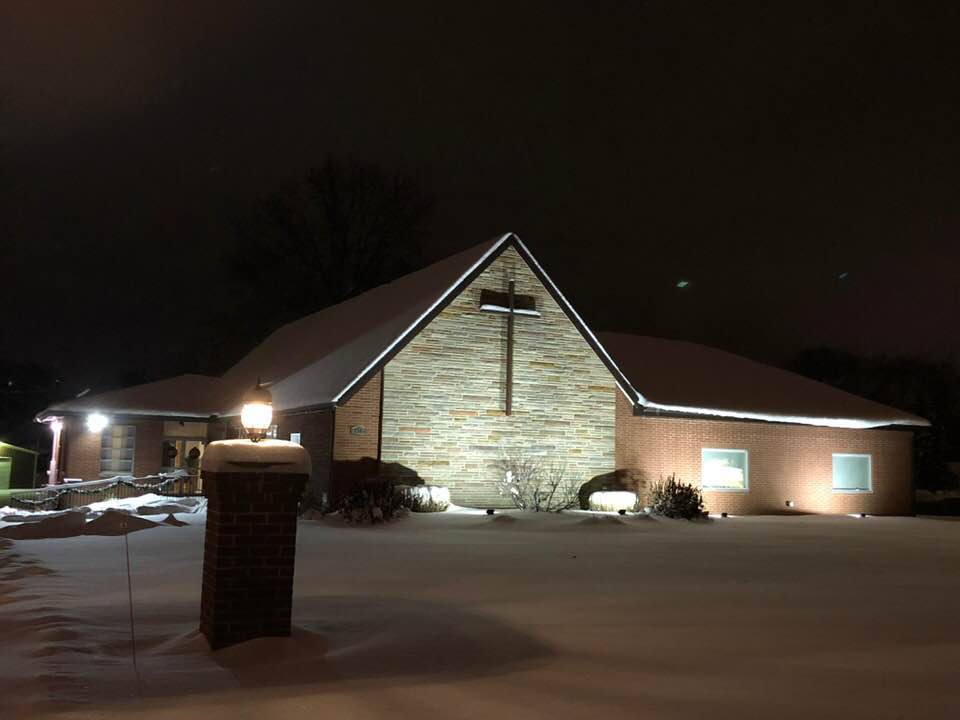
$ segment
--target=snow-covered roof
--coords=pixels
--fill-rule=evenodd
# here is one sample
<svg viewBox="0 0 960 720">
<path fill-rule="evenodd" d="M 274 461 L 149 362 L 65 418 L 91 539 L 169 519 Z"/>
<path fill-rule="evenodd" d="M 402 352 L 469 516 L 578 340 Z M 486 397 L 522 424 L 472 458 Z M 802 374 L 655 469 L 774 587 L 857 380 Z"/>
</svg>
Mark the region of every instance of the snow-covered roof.
<svg viewBox="0 0 960 720">
<path fill-rule="evenodd" d="M 224 375 L 223 382 L 234 391 L 235 404 L 224 408 L 228 412 L 239 412 L 239 396 L 259 379 L 271 390 L 275 409 L 298 409 L 330 404 L 342 400 L 396 351 L 464 285 L 483 269 L 514 236 L 507 234 L 494 241 L 478 245 L 343 302 L 281 327 L 242 359 Z"/>
<path fill-rule="evenodd" d="M 37 416 L 42 419 L 61 414 L 75 414 L 93 412 L 108 412 L 134 416 L 166 416 L 180 418 L 206 418 L 216 413 L 220 403 L 221 384 L 218 378 L 195 374 L 185 374 L 158 381 L 102 393 L 87 395 L 52 405 Z"/>
<path fill-rule="evenodd" d="M 509 232 L 491 242 L 480 244 L 405 276 L 279 328 L 219 378 L 191 374 L 59 403 L 38 414 L 39 420 L 62 414 L 101 412 L 115 415 L 189 418 L 239 414 L 242 396 L 260 380 L 271 390 L 275 411 L 314 409 L 343 402 L 392 357 L 507 247 L 515 247 L 610 371 L 623 393 L 636 405 L 665 412 L 845 427 L 871 427 L 894 424 L 927 425 L 927 421 L 781 370 L 704 346 L 655 338 L 604 333 L 598 340 L 517 236 Z"/>
<path fill-rule="evenodd" d="M 865 428 L 895 425 L 928 426 L 929 422 L 922 418 L 860 397 L 805 377 L 717 349 L 693 343 L 653 337 L 603 332 L 597 334 L 600 341 L 636 390 L 635 403 L 642 408 L 666 413 L 853 428 Z"/>
<path fill-rule="evenodd" d="M 238 414 L 243 394 L 260 381 L 270 389 L 275 410 L 281 411 L 330 405 L 344 399 L 387 360 L 464 286 L 507 246 L 520 241 L 510 232 L 491 242 L 479 244 L 420 270 L 281 327 L 252 350 L 220 378 L 195 375 L 185 375 L 120 390 L 82 397 L 54 405 L 37 415 L 41 419 L 61 414 L 100 412 L 124 415 L 196 417 Z"/>
</svg>

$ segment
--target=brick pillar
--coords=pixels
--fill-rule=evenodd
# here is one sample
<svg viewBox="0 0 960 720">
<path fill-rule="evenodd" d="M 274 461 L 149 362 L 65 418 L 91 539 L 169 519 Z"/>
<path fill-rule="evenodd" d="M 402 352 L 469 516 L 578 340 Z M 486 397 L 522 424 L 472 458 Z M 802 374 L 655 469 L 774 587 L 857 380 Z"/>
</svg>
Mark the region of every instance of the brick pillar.
<svg viewBox="0 0 960 720">
<path fill-rule="evenodd" d="M 264 636 L 288 636 L 290 632 L 298 505 L 310 472 L 310 457 L 301 445 L 284 441 L 266 440 L 256 443 L 246 440 L 226 440 L 208 444 L 202 460 L 203 491 L 208 500 L 202 587 L 200 629 L 213 649 Z"/>
</svg>

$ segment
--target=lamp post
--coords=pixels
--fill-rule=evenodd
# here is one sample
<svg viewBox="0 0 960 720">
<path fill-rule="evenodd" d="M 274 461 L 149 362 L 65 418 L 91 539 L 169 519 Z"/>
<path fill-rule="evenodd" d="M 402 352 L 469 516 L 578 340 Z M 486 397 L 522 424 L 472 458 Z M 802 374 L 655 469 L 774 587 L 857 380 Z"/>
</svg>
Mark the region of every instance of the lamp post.
<svg viewBox="0 0 960 720">
<path fill-rule="evenodd" d="M 258 637 L 290 635 L 298 506 L 310 473 L 310 456 L 300 444 L 266 438 L 272 419 L 272 398 L 259 382 L 244 398 L 240 417 L 248 438 L 212 442 L 205 450 L 202 461 L 203 491 L 208 500 L 201 601 L 200 628 L 213 650 Z"/>
</svg>

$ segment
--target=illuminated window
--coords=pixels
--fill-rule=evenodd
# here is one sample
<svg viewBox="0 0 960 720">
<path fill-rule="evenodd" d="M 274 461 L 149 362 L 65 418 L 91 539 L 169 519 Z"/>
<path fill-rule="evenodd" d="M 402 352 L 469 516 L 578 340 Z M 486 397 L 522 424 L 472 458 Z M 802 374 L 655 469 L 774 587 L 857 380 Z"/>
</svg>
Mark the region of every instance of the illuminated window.
<svg viewBox="0 0 960 720">
<path fill-rule="evenodd" d="M 136 428 L 132 425 L 109 425 L 101 431 L 100 469 L 99 476 L 105 478 L 121 475 L 132 475 Z"/>
<path fill-rule="evenodd" d="M 837 492 L 872 492 L 872 462 L 870 454 L 845 454 L 837 453 L 833 456 L 833 490 Z"/>
<path fill-rule="evenodd" d="M 701 488 L 707 490 L 715 490 L 744 491 L 748 490 L 748 454 L 746 450 L 730 449 L 712 449 L 704 448 L 701 452 Z"/>
<path fill-rule="evenodd" d="M 293 433 L 290 433 L 289 438 L 290 442 L 301 444 L 301 433 L 297 432 Z"/>
</svg>

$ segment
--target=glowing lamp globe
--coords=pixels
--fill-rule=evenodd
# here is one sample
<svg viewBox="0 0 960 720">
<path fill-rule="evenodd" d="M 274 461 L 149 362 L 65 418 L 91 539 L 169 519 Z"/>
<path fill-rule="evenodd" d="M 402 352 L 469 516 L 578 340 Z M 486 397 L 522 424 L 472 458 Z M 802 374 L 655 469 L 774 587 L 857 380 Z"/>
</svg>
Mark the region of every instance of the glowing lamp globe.
<svg viewBox="0 0 960 720">
<path fill-rule="evenodd" d="M 109 421 L 105 415 L 98 413 L 92 413 L 86 416 L 86 425 L 88 430 L 94 433 L 99 433 L 108 425 Z"/>
<path fill-rule="evenodd" d="M 257 442 L 265 438 L 272 423 L 272 395 L 258 383 L 256 387 L 245 395 L 241 411 L 241 423 L 251 441 Z"/>
</svg>

